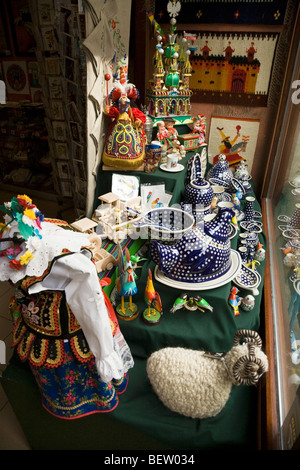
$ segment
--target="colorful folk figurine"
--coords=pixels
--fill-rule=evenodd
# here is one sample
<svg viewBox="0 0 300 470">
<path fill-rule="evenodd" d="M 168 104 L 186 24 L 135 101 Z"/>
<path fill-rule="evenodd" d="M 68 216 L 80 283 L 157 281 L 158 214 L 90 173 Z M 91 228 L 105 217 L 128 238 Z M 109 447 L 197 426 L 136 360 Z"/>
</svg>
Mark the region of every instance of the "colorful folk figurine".
<svg viewBox="0 0 300 470">
<path fill-rule="evenodd" d="M 212 200 L 210 207 L 211 211 L 213 211 L 215 209 L 219 199 L 217 199 L 219 198 L 215 195 Z"/>
<path fill-rule="evenodd" d="M 195 118 L 194 119 L 194 124 L 193 133 L 197 134 L 199 135 L 198 144 L 199 145 L 200 145 L 206 142 L 206 129 L 207 131 L 206 119 L 205 115 L 200 114 Z"/>
<path fill-rule="evenodd" d="M 234 205 L 235 209 L 240 210 L 240 199 L 237 194 L 238 193 L 234 193 L 232 196 L 232 201 Z"/>
<path fill-rule="evenodd" d="M 260 265 L 260 262 L 255 259 L 253 259 L 248 263 L 246 263 L 246 266 L 253 270 L 256 270 L 256 264 Z"/>
<path fill-rule="evenodd" d="M 149 268 L 147 282 L 144 294 L 144 299 L 148 307 L 143 313 L 143 320 L 148 324 L 154 325 L 160 323 L 162 314 L 163 313 L 162 308 L 162 304 L 161 299 L 159 293 L 155 289 L 153 283 L 151 270 Z"/>
<path fill-rule="evenodd" d="M 198 295 L 199 296 L 194 296 L 193 299 L 194 304 L 196 305 L 198 309 L 202 311 L 206 310 L 213 311 L 213 308 L 205 299 Z"/>
<path fill-rule="evenodd" d="M 0 210 L 4 212 L 4 223 L 0 223 L 1 254 L 0 259 L 0 279 L 14 284 L 15 294 L 10 300 L 10 310 L 13 319 L 12 346 L 22 362 L 26 362 L 29 371 L 31 371 L 39 389 L 43 407 L 53 416 L 66 420 L 72 420 L 96 413 L 102 412 L 106 413 L 115 409 L 119 402 L 118 395 L 125 391 L 128 383 L 128 370 L 133 367 L 134 363 L 130 350 L 121 332 L 113 306 L 101 287 L 110 282 L 107 278 L 99 280 L 91 250 L 87 248 L 90 244 L 87 233 L 73 231 L 67 222 L 56 219 L 46 219 L 29 197 L 25 195 L 19 195 L 0 206 Z M 70 380 L 70 370 L 75 380 Z"/>
<path fill-rule="evenodd" d="M 190 418 L 202 420 L 216 416 L 223 410 L 230 396 L 233 384 L 238 385 L 256 385 L 264 373 L 268 371 L 268 358 L 262 350 L 262 340 L 256 332 L 251 330 L 238 330 L 234 336 L 232 349 L 225 354 L 215 353 L 178 347 L 167 347 L 154 351 L 147 360 L 146 370 L 152 388 L 162 403 L 172 411 Z"/>
<path fill-rule="evenodd" d="M 188 297 L 187 293 L 182 293 L 175 301 L 171 309 L 170 308 L 170 313 L 174 313 L 178 310 L 184 308 L 191 311 L 199 309 L 203 312 L 206 310 L 213 311 L 213 308 L 205 299 L 198 295 Z"/>
<path fill-rule="evenodd" d="M 143 266 L 138 266 L 138 263 L 142 261 L 146 261 L 148 259 L 146 258 L 142 258 L 138 255 L 131 255 L 130 258 L 133 264 L 133 270 L 138 269 L 136 268 L 140 268 Z M 135 277 L 137 277 L 136 274 Z"/>
<path fill-rule="evenodd" d="M 166 124 L 162 121 L 158 121 L 157 124 L 157 132 L 156 139 L 166 148 L 168 148 L 167 133 L 168 135 L 165 125 Z"/>
<path fill-rule="evenodd" d="M 246 295 L 241 301 L 241 308 L 245 311 L 250 311 L 254 308 L 255 304 L 255 300 L 254 296 L 249 294 L 250 295 Z"/>
<path fill-rule="evenodd" d="M 144 159 L 146 138 L 144 127 L 146 120 L 145 114 L 132 104 L 138 95 L 138 91 L 133 84 L 127 83 L 122 68 L 120 74 L 120 81 L 116 81 L 110 96 L 113 102 L 113 106 L 105 106 L 103 113 L 113 119 L 113 121 L 108 131 L 104 148 L 102 159 L 104 164 L 112 167 L 130 169 L 134 169 L 142 165 Z"/>
<path fill-rule="evenodd" d="M 241 299 L 237 294 L 239 291 L 235 286 L 231 288 L 230 295 L 228 299 L 229 305 L 233 308 L 234 312 L 234 315 L 237 316 L 240 314 L 239 310 L 239 306 L 241 302 Z"/>
<path fill-rule="evenodd" d="M 172 308 L 170 309 L 170 313 L 174 313 L 178 310 L 182 309 L 185 305 L 188 300 L 188 297 L 186 293 L 182 293 L 175 301 L 173 304 Z"/>
<path fill-rule="evenodd" d="M 129 321 L 134 319 L 138 316 L 139 312 L 137 307 L 132 301 L 132 296 L 137 293 L 137 288 L 133 269 L 129 251 L 128 248 L 125 248 L 125 258 L 123 255 L 122 249 L 120 244 L 118 244 L 118 277 L 116 283 L 117 290 L 121 298 L 121 304 L 117 305 L 116 312 L 119 318 Z M 129 297 L 129 302 L 124 302 L 124 297 Z"/>
<path fill-rule="evenodd" d="M 260 243 L 259 243 L 256 248 L 255 257 L 254 255 L 255 260 L 260 261 L 264 261 L 265 257 L 265 249 L 264 249 L 262 244 Z"/>
<path fill-rule="evenodd" d="M 167 117 L 163 121 L 165 125 L 166 133 L 166 140 L 167 146 L 168 148 L 172 148 L 172 142 L 174 139 L 177 140 L 178 134 L 177 130 L 174 127 L 175 120 Z"/>
</svg>

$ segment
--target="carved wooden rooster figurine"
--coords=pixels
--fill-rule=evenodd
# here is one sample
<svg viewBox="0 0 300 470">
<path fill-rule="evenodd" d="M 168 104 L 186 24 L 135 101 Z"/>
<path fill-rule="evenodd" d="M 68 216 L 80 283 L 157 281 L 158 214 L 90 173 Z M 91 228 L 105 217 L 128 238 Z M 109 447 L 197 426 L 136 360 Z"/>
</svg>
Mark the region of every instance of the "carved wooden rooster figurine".
<svg viewBox="0 0 300 470">
<path fill-rule="evenodd" d="M 239 310 L 239 306 L 241 303 L 241 298 L 236 294 L 240 291 L 235 287 L 232 287 L 230 293 L 230 295 L 228 299 L 229 304 L 233 309 L 235 317 L 236 316 L 240 314 Z"/>
<path fill-rule="evenodd" d="M 118 277 L 116 281 L 116 285 L 118 293 L 121 297 L 121 304 L 117 306 L 116 311 L 119 317 L 125 320 L 133 320 L 139 314 L 137 306 L 132 302 L 132 296 L 137 293 L 137 288 L 134 276 L 134 272 L 132 266 L 129 250 L 125 247 L 125 257 L 124 259 L 122 249 L 120 244 L 118 244 Z M 129 302 L 124 302 L 124 297 L 129 297 Z"/>
<path fill-rule="evenodd" d="M 161 299 L 159 293 L 155 289 L 153 283 L 151 270 L 149 268 L 147 282 L 144 294 L 144 298 L 145 302 L 149 307 L 144 311 L 143 316 L 144 322 L 152 324 L 156 324 L 160 322 L 162 313 L 162 304 Z"/>
</svg>

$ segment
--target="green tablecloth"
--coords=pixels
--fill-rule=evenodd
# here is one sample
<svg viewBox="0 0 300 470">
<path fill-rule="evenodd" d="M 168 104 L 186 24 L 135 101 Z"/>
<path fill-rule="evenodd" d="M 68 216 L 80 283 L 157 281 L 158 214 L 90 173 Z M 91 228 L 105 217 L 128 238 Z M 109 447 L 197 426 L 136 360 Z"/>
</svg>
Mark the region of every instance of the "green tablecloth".
<svg viewBox="0 0 300 470">
<path fill-rule="evenodd" d="M 179 163 L 185 166 L 183 171 L 177 173 L 173 173 L 161 170 L 160 167 L 153 173 L 148 173 L 141 171 L 128 172 L 119 170 L 111 171 L 104 171 L 100 170 L 97 180 L 95 195 L 94 210 L 99 205 L 98 196 L 111 191 L 112 175 L 113 173 L 120 174 L 129 174 L 138 177 L 141 184 L 149 183 L 153 184 L 165 182 L 165 190 L 172 193 L 172 197 L 170 205 L 181 202 L 184 193 L 186 170 L 186 165 L 189 159 L 195 152 L 186 152 L 186 156 Z"/>
<path fill-rule="evenodd" d="M 158 283 L 154 278 L 154 284 L 162 299 L 164 314 L 160 324 L 153 326 L 145 325 L 140 316 L 131 322 L 120 321 L 120 327 L 134 355 L 135 365 L 129 374 L 129 384 L 126 393 L 121 396 L 119 406 L 107 416 L 99 415 L 90 416 L 71 422 L 64 422 L 47 414 L 37 400 L 37 390 L 29 371 L 25 371 L 18 363 L 8 366 L 1 380 L 27 437 L 33 448 L 62 449 L 159 449 L 164 448 L 197 450 L 223 448 L 231 448 L 256 449 L 257 437 L 257 406 L 258 392 L 256 387 L 233 386 L 229 400 L 224 408 L 216 417 L 201 420 L 184 417 L 166 408 L 160 401 L 153 391 L 146 374 L 146 359 L 152 352 L 167 346 L 180 347 L 217 352 L 228 351 L 232 346 L 234 334 L 240 327 L 260 331 L 260 308 L 262 295 L 264 263 L 257 267 L 262 279 L 254 310 L 247 312 L 240 310 L 240 315 L 235 317 L 228 303 L 228 299 L 232 282 L 215 289 L 196 291 L 214 307 L 214 312 L 207 312 L 180 310 L 173 314 L 168 311 L 181 291 Z M 173 187 L 175 202 L 179 202 L 184 188 L 184 175 L 180 174 L 169 175 L 159 170 L 156 174 L 150 175 L 151 182 L 162 177 L 166 183 L 167 189 Z M 154 268 L 153 261 L 147 261 L 136 272 L 138 276 L 138 293 L 133 299 L 142 312 L 146 306 L 143 300 L 148 267 Z M 107 178 L 101 178 L 97 189 L 95 201 L 97 196 L 111 190 Z M 266 249 L 266 240 L 263 233 L 258 237 Z M 238 234 L 232 241 L 232 248 L 236 249 Z M 143 173 L 141 177 L 149 182 L 149 175 Z M 240 291 L 242 297 L 248 292 Z M 260 210 L 257 201 L 255 209 Z M 43 432 L 39 433 L 42 425 Z"/>
</svg>

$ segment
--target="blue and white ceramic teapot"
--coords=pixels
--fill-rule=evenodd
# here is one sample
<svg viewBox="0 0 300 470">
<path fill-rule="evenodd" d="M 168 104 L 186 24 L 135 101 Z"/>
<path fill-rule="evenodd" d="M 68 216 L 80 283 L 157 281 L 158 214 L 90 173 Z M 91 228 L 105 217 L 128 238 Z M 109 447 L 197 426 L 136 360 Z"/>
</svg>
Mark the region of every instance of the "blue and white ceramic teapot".
<svg viewBox="0 0 300 470">
<path fill-rule="evenodd" d="M 183 237 L 173 245 L 169 245 L 153 240 L 151 241 L 150 250 L 151 259 L 157 264 L 160 271 L 168 278 L 177 281 L 191 283 L 199 283 L 216 279 L 225 274 L 231 268 L 231 248 L 229 236 L 231 220 L 234 215 L 232 209 L 224 208 L 215 215 L 211 214 L 211 220 L 205 222 L 183 234 Z"/>
</svg>

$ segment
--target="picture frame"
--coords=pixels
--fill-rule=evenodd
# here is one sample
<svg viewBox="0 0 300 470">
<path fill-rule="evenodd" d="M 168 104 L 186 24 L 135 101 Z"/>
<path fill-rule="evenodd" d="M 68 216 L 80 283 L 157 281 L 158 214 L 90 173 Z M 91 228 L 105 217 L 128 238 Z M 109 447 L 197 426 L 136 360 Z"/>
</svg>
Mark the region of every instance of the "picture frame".
<svg viewBox="0 0 300 470">
<path fill-rule="evenodd" d="M 51 25 L 47 26 L 44 26 L 40 28 L 42 39 L 43 50 L 46 52 L 58 52 L 58 43 L 57 41 L 55 28 Z"/>
<path fill-rule="evenodd" d="M 70 121 L 69 123 L 70 133 L 71 131 L 72 140 L 78 143 L 81 141 L 81 129 L 80 125 L 76 122 L 74 122 Z"/>
<path fill-rule="evenodd" d="M 38 4 L 37 3 L 38 14 L 38 18 L 40 26 L 51 25 L 53 25 L 55 20 L 54 15 L 53 0 L 37 0 Z"/>
<path fill-rule="evenodd" d="M 9 34 L 5 17 L 5 11 L 3 3 L 1 1 L 0 6 L 0 57 L 10 57 L 12 54 L 11 46 L 9 36 Z"/>
<path fill-rule="evenodd" d="M 69 198 L 73 197 L 73 184 L 71 180 L 60 180 L 59 182 L 61 193 L 63 197 L 67 197 Z"/>
<path fill-rule="evenodd" d="M 210 121 L 209 144 L 209 149 L 212 156 L 212 164 L 216 163 L 218 159 L 218 155 L 222 153 L 226 155 L 226 159 L 230 165 L 238 163 L 240 161 L 245 160 L 250 174 L 256 149 L 260 123 L 260 119 L 252 119 L 235 117 L 217 116 L 212 116 Z"/>
<path fill-rule="evenodd" d="M 47 75 L 59 76 L 60 74 L 60 60 L 58 56 L 56 57 L 45 57 L 45 70 Z"/>
<path fill-rule="evenodd" d="M 52 100 L 51 105 L 52 114 L 52 118 L 55 120 L 63 120 L 65 119 L 64 110 L 64 106 L 61 100 Z"/>
<path fill-rule="evenodd" d="M 65 122 L 63 121 L 52 121 L 53 132 L 54 140 L 59 141 L 66 142 L 67 140 L 67 127 Z"/>
<path fill-rule="evenodd" d="M 56 160 L 56 165 L 58 177 L 61 179 L 69 179 L 71 178 L 71 174 L 69 165 L 69 161 L 59 160 L 57 162 Z"/>
<path fill-rule="evenodd" d="M 56 77 L 48 77 L 49 95 L 51 100 L 56 100 L 54 99 L 61 100 L 63 97 L 63 90 L 61 80 L 62 79 L 58 76 L 54 76 Z"/>
<path fill-rule="evenodd" d="M 67 160 L 69 157 L 69 153 L 68 144 L 64 142 L 55 142 L 55 151 L 56 159 Z"/>
<path fill-rule="evenodd" d="M 15 56 L 20 57 L 35 57 L 35 49 L 36 43 L 34 35 L 33 30 L 34 29 L 29 6 L 28 0 L 15 0 L 12 2 L 10 1 L 6 2 L 7 10 L 9 18 L 11 29 L 11 33 L 13 41 L 14 50 Z"/>
<path fill-rule="evenodd" d="M 26 61 L 20 61 L 8 60 L 3 62 L 3 70 L 4 80 L 6 84 L 8 98 L 11 99 L 9 95 L 22 95 L 26 96 L 30 95 L 29 79 L 27 69 L 27 65 Z"/>
</svg>

